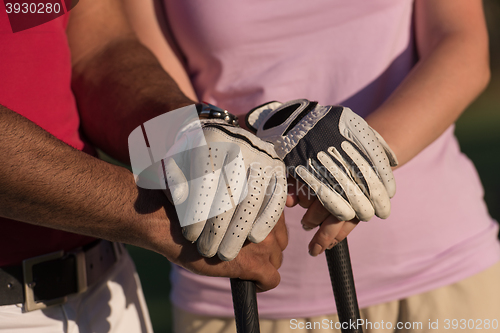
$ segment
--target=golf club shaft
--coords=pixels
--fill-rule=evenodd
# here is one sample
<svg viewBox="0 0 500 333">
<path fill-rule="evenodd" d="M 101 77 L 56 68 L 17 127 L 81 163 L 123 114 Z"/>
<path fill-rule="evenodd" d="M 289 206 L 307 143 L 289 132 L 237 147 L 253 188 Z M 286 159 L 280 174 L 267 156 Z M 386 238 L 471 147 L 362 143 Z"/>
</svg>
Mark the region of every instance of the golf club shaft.
<svg viewBox="0 0 500 333">
<path fill-rule="evenodd" d="M 347 241 L 345 238 L 344 240 L 329 250 L 325 251 L 334 295 L 339 319 L 341 326 L 342 333 L 363 333 L 362 325 L 351 325 L 351 323 L 357 323 L 360 316 L 354 282 Z"/>
<path fill-rule="evenodd" d="M 258 311 L 256 293 L 256 287 L 254 281 L 247 281 L 235 278 L 231 278 L 231 287 L 233 302 L 237 331 L 237 333 L 259 333 L 260 331 L 258 315 Z"/>
</svg>

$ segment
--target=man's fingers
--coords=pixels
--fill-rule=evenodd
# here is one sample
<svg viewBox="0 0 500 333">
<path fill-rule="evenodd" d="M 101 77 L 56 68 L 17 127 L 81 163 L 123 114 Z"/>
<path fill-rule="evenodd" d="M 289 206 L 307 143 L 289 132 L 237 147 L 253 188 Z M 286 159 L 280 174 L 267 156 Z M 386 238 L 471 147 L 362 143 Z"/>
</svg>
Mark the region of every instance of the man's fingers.
<svg viewBox="0 0 500 333">
<path fill-rule="evenodd" d="M 258 244 L 247 241 L 240 252 L 236 259 L 227 263 L 236 264 L 239 266 L 239 273 L 237 277 L 244 280 L 251 280 L 256 282 L 258 292 L 265 291 L 275 288 L 280 283 L 280 276 L 277 270 L 281 266 L 283 257 L 282 250 L 275 237 L 275 233 L 271 232 L 265 240 Z"/>
<path fill-rule="evenodd" d="M 263 241 L 258 244 L 263 246 L 258 248 L 261 250 L 267 248 L 268 248 L 267 252 L 263 252 L 263 256 L 267 253 L 269 257 L 269 261 L 274 267 L 276 269 L 280 268 L 282 264 L 283 256 L 282 251 L 287 247 L 288 243 L 288 236 L 284 218 L 284 214 L 282 214 L 272 231 Z M 251 246 L 248 244 L 244 246 Z"/>
<path fill-rule="evenodd" d="M 272 250 L 268 258 L 268 261 L 265 261 L 263 268 L 261 263 L 257 269 L 258 273 L 256 283 L 258 291 L 264 291 L 275 288 L 279 284 L 280 280 L 280 276 L 278 272 L 278 268 L 280 268 L 282 264 L 283 258 L 282 250 L 278 244 L 277 240 L 271 233 L 268 238 L 263 241 L 269 243 Z M 250 244 L 253 246 L 261 244 Z"/>
<path fill-rule="evenodd" d="M 253 242 L 258 243 L 265 239 L 272 230 L 281 216 L 285 206 L 286 196 L 286 179 L 282 176 L 274 174 L 271 177 L 267 188 L 261 186 L 260 189 L 265 188 L 265 195 L 257 217 L 251 230 L 248 236 L 248 239 Z"/>
<path fill-rule="evenodd" d="M 273 270 L 272 273 L 262 276 L 262 278 L 255 281 L 256 283 L 257 292 L 262 292 L 267 291 L 276 287 L 279 285 L 281 279 L 280 275 L 277 270 Z"/>
<path fill-rule="evenodd" d="M 161 168 L 162 177 L 165 182 L 166 188 L 164 191 L 167 197 L 172 204 L 177 205 L 181 204 L 187 199 L 189 192 L 189 186 L 185 176 L 181 169 L 177 164 L 173 158 L 169 158 L 166 162 L 162 159 L 162 170 Z"/>
<path fill-rule="evenodd" d="M 269 260 L 270 262 L 276 270 L 280 268 L 282 264 L 283 260 L 283 256 L 281 251 L 280 253 L 277 252 L 272 254 L 271 255 Z"/>
<path fill-rule="evenodd" d="M 207 220 L 205 224 L 204 229 L 197 241 L 198 250 L 203 256 L 207 257 L 211 257 L 215 255 L 222 240 L 223 239 L 229 224 L 229 222 L 234 212 L 234 208 L 213 217 Z"/>
<path fill-rule="evenodd" d="M 279 246 L 282 251 L 285 250 L 288 244 L 288 232 L 286 227 L 284 213 L 282 213 L 280 218 L 274 228 L 272 232 L 274 235 Z"/>
<path fill-rule="evenodd" d="M 266 193 L 266 189 L 269 182 L 270 175 L 266 174 L 264 170 L 260 167 L 250 167 L 248 179 L 246 183 L 247 188 L 246 195 L 237 206 L 226 233 L 220 244 L 218 252 L 219 258 L 229 261 L 235 258 L 246 240 L 254 225 L 259 209 L 254 207 L 260 207 L 264 200 Z M 261 238 L 263 233 L 271 229 L 272 227 L 258 229 L 257 235 Z M 232 201 L 238 198 L 232 198 Z M 272 223 L 275 221 L 268 221 Z"/>
</svg>

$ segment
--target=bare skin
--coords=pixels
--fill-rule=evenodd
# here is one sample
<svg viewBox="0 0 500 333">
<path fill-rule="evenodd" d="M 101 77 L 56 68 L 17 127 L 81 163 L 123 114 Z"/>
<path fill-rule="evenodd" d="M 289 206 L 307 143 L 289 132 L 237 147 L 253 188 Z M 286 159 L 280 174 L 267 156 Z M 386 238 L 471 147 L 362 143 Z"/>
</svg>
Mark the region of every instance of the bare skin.
<svg viewBox="0 0 500 333">
<path fill-rule="evenodd" d="M 223 262 L 216 258 L 205 259 L 199 255 L 195 246 L 183 238 L 175 212 L 162 191 L 143 190 L 136 186 L 133 176 L 127 169 L 107 163 L 70 147 L 27 119 L 0 105 L 0 195 L 0 216 L 28 223 L 140 246 L 158 252 L 171 261 L 199 274 L 214 276 L 237 277 L 256 281 L 259 290 L 268 290 L 278 285 L 280 278 L 277 268 L 281 266 L 282 254 L 288 241 L 283 217 L 268 237 L 259 244 L 246 244 L 234 261 Z M 67 32 L 72 53 L 73 69 L 72 87 L 77 100 L 83 130 L 90 141 L 116 159 L 128 163 L 127 139 L 130 132 L 145 121 L 171 110 L 194 103 L 182 93 L 151 52 L 137 40 L 126 19 L 120 2 L 116 0 L 100 1 L 82 0 L 72 12 Z"/>
<path fill-rule="evenodd" d="M 455 1 L 437 0 L 415 0 L 416 41 L 420 60 L 401 84 L 383 104 L 366 118 L 369 125 L 379 132 L 395 153 L 401 166 L 409 161 L 435 140 L 456 121 L 465 108 L 484 90 L 490 78 L 488 44 L 488 39 L 481 0 L 459 0 Z M 302 221 L 306 229 L 312 229 L 320 225 L 309 245 L 311 255 L 316 256 L 343 239 L 355 228 L 359 221 L 338 221 L 324 209 L 316 198 L 298 195 L 292 192 L 287 201 L 289 207 L 299 204 L 308 209 Z"/>
</svg>

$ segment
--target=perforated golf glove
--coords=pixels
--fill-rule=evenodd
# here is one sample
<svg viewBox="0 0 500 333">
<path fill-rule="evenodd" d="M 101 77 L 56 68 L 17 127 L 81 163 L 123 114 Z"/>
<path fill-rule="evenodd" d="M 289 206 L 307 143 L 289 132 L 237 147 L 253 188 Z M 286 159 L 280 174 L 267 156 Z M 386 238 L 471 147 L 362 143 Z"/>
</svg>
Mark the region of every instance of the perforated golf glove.
<svg viewBox="0 0 500 333">
<path fill-rule="evenodd" d="M 340 106 L 322 106 L 304 99 L 284 103 L 276 102 L 267 103 L 250 111 L 246 118 L 247 126 L 263 139 L 274 144 L 277 154 L 285 163 L 292 176 L 301 180 L 313 190 L 325 208 L 341 221 L 347 221 L 356 217 L 360 220 L 367 221 L 375 214 L 381 218 L 387 218 L 390 213 L 390 199 L 394 196 L 396 188 L 391 166 L 397 166 L 397 158 L 381 136 L 366 123 L 363 119 L 348 108 Z"/>
<path fill-rule="evenodd" d="M 196 243 L 199 251 L 203 256 L 212 257 L 217 253 L 222 260 L 231 260 L 235 258 L 247 238 L 256 243 L 263 241 L 277 222 L 284 208 L 286 199 L 286 187 L 285 166 L 275 152 L 272 144 L 264 141 L 248 131 L 230 124 L 226 121 L 217 119 L 202 120 L 191 123 L 179 131 L 175 143 L 168 153 L 163 164 L 164 176 L 168 185 L 167 194 L 175 205 L 185 238 Z"/>
</svg>

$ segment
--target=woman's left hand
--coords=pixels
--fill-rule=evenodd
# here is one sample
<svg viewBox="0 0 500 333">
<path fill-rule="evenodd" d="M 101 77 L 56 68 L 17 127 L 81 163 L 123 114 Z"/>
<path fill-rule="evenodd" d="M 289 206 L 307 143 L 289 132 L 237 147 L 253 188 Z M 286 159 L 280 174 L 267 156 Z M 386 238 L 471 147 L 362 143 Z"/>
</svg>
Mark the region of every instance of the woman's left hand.
<svg viewBox="0 0 500 333">
<path fill-rule="evenodd" d="M 330 249 L 338 243 L 345 239 L 350 232 L 354 229 L 359 222 L 357 218 L 347 221 L 340 221 L 329 212 L 321 203 L 308 187 L 290 176 L 288 180 L 288 194 L 286 204 L 287 207 L 292 207 L 298 204 L 307 210 L 302 219 L 301 223 L 304 230 L 312 230 L 319 226 L 319 227 L 309 244 L 309 252 L 312 256 L 316 256 L 322 253 L 326 249 Z"/>
</svg>

